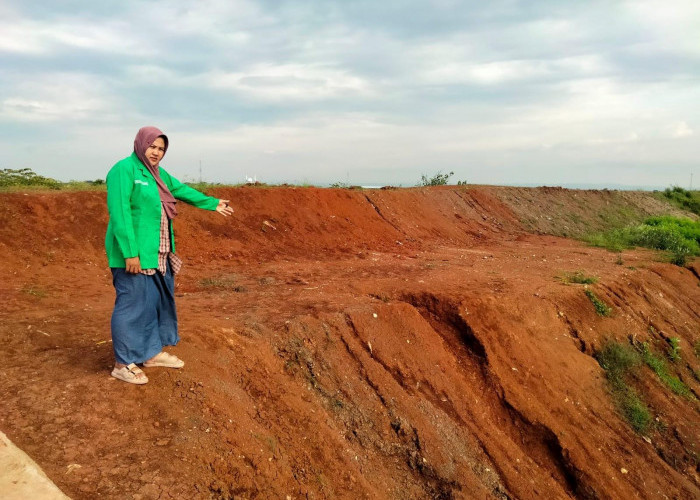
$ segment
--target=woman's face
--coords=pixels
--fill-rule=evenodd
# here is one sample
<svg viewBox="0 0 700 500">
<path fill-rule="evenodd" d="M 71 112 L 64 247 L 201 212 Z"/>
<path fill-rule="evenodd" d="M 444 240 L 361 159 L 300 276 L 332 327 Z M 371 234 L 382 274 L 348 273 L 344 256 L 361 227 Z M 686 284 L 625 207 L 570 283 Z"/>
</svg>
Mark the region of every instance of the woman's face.
<svg viewBox="0 0 700 500">
<path fill-rule="evenodd" d="M 165 140 L 161 137 L 157 137 L 154 141 L 147 149 L 145 155 L 148 160 L 153 167 L 157 167 L 160 161 L 163 157 L 165 153 Z"/>
</svg>

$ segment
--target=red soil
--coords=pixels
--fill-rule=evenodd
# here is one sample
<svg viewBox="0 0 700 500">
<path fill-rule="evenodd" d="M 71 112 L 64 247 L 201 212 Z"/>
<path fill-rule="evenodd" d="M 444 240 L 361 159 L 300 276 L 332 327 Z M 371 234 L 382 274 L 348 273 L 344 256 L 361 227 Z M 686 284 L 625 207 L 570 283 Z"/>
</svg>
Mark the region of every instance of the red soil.
<svg viewBox="0 0 700 500">
<path fill-rule="evenodd" d="M 625 498 L 700 498 L 699 423 L 700 363 L 692 348 L 700 339 L 700 291 L 697 265 L 685 269 L 660 262 L 651 251 L 625 251 L 619 256 L 562 238 L 525 232 L 538 230 L 553 233 L 562 214 L 574 214 L 558 227 L 573 234 L 613 205 L 641 214 L 669 209 L 649 196 L 539 189 L 451 188 L 373 191 L 302 188 L 246 188 L 214 190 L 213 195 L 231 199 L 237 215 L 230 219 L 184 206 L 176 222 L 177 248 L 187 264 L 176 280 L 182 342 L 171 350 L 187 362 L 184 370 L 146 369 L 151 382 L 139 388 L 109 377 L 113 362 L 108 324 L 114 297 L 102 244 L 107 221 L 104 192 L 0 193 L 0 429 L 37 462 L 65 493 L 74 498 Z M 645 437 L 634 432 L 616 408 L 603 372 L 593 356 L 606 339 L 647 341 L 662 355 L 672 337 L 681 338 L 681 360 L 667 365 L 695 394 L 688 399 L 674 394 L 645 366 L 631 382 L 649 406 L 657 424 Z M 563 283 L 557 276 L 579 270 L 600 279 L 589 287 L 614 309 L 610 318 L 597 316 L 581 285 Z"/>
</svg>

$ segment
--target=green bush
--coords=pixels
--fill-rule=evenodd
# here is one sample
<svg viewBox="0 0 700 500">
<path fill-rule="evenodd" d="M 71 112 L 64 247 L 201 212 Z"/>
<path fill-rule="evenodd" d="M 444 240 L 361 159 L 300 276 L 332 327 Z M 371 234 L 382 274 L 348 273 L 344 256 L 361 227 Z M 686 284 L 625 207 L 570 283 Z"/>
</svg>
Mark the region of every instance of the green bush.
<svg viewBox="0 0 700 500">
<path fill-rule="evenodd" d="M 433 177 L 428 178 L 428 176 L 424 174 L 421 177 L 421 182 L 418 184 L 421 186 L 431 186 L 446 185 L 448 182 L 450 177 L 454 175 L 454 172 L 450 171 L 449 174 L 443 174 L 440 172 L 436 173 Z"/>
<path fill-rule="evenodd" d="M 689 191 L 675 185 L 674 187 L 668 188 L 663 192 L 662 196 L 673 204 L 681 208 L 692 212 L 700 216 L 700 191 Z"/>
<path fill-rule="evenodd" d="M 637 246 L 671 252 L 671 262 L 678 265 L 684 265 L 688 256 L 700 255 L 700 221 L 694 221 L 689 219 L 667 216 L 648 218 L 641 224 L 590 236 L 586 240 L 592 245 L 606 248 L 613 251 L 618 251 Z"/>
</svg>

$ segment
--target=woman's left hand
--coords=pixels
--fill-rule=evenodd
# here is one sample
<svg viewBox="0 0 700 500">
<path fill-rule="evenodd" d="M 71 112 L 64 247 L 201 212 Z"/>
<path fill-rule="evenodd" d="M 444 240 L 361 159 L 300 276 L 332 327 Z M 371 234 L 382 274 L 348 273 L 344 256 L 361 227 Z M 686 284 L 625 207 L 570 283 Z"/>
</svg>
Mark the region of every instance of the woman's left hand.
<svg viewBox="0 0 700 500">
<path fill-rule="evenodd" d="M 226 200 L 220 199 L 217 208 L 216 206 L 216 211 L 222 215 L 227 216 L 232 215 L 234 212 L 233 208 L 232 208 L 228 205 L 229 201 L 230 200 Z"/>
</svg>

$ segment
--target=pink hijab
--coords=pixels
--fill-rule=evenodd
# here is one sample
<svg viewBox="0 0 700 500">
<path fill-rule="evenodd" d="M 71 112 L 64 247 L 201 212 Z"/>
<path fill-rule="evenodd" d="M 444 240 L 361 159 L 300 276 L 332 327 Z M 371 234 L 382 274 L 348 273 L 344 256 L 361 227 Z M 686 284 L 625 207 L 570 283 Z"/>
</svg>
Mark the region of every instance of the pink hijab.
<svg viewBox="0 0 700 500">
<path fill-rule="evenodd" d="M 155 127 L 148 126 L 140 129 L 139 130 L 134 141 L 134 151 L 141 162 L 149 171 L 153 176 L 156 181 L 163 206 L 166 214 L 169 219 L 173 219 L 177 214 L 176 201 L 168 188 L 161 179 L 158 167 L 152 167 L 145 155 L 148 148 L 159 136 L 164 139 L 166 153 L 169 142 L 167 136 Z"/>
</svg>

